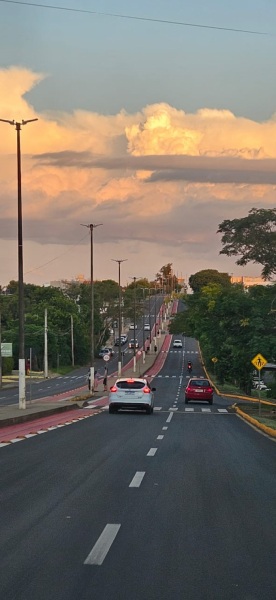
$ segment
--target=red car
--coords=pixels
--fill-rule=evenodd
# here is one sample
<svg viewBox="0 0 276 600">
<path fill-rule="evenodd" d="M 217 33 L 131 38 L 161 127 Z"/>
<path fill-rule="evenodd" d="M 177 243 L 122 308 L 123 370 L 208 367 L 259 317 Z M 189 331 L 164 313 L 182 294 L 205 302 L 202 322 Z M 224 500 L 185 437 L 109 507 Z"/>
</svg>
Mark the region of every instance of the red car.
<svg viewBox="0 0 276 600">
<path fill-rule="evenodd" d="M 210 403 L 208 404 L 213 404 L 213 387 L 208 379 L 200 378 L 194 378 L 196 377 L 190 379 L 185 390 L 185 404 L 188 404 L 189 401 L 201 401 L 199 402 L 206 401 Z"/>
</svg>

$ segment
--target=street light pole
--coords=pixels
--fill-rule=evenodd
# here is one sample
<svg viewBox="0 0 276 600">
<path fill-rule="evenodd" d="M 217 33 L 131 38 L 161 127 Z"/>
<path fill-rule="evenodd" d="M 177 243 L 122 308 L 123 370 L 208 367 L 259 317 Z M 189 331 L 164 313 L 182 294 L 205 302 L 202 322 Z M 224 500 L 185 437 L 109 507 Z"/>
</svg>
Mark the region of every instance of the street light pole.
<svg viewBox="0 0 276 600">
<path fill-rule="evenodd" d="M 139 288 L 142 290 L 143 294 L 143 319 L 142 323 L 143 329 L 142 337 L 143 341 L 142 340 L 143 346 L 142 353 L 143 359 L 143 363 L 145 363 L 145 288 L 143 287 L 144 288 Z"/>
<path fill-rule="evenodd" d="M 119 295 L 119 343 L 118 364 L 118 377 L 122 376 L 121 375 L 122 361 L 122 345 L 121 341 L 122 329 L 122 323 L 121 304 L 122 300 L 121 293 L 121 263 L 125 262 L 128 259 L 110 259 L 113 261 L 118 263 L 118 269 L 119 273 L 118 273 Z"/>
<path fill-rule="evenodd" d="M 95 374 L 94 363 L 95 350 L 94 345 L 94 260 L 93 237 L 93 232 L 96 227 L 103 225 L 104 224 L 90 224 L 86 225 L 82 224 L 80 225 L 87 227 L 90 231 L 90 239 L 91 245 L 90 249 L 91 263 L 91 279 L 90 283 L 91 287 L 91 323 L 90 338 L 91 342 L 90 359 L 90 390 L 92 395 L 94 391 L 94 378 Z"/>
<path fill-rule="evenodd" d="M 26 409 L 26 391 L 25 368 L 25 355 L 24 332 L 24 293 L 23 270 L 23 245 L 22 222 L 22 199 L 21 176 L 21 155 L 20 136 L 21 126 L 39 120 L 35 117 L 34 119 L 24 120 L 21 123 L 14 120 L 0 119 L 0 121 L 5 122 L 16 127 L 15 128 L 17 133 L 17 171 L 18 193 L 18 302 L 19 324 L 19 409 Z"/>
</svg>

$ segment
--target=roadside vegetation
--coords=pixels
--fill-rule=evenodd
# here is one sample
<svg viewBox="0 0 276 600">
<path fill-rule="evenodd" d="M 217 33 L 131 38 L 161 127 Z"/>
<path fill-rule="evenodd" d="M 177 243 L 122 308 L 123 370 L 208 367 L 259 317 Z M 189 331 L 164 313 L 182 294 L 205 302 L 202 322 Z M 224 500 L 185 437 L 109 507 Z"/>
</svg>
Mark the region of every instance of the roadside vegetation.
<svg viewBox="0 0 276 600">
<path fill-rule="evenodd" d="M 199 342 L 205 366 L 212 376 L 221 391 L 245 393 L 250 396 L 252 392 L 252 379 L 254 368 L 251 361 L 258 353 L 262 354 L 270 364 L 276 361 L 276 311 L 273 307 L 276 296 L 276 285 L 261 286 L 253 286 L 246 290 L 241 284 L 231 284 L 230 277 L 226 274 L 211 270 L 201 271 L 190 277 L 189 283 L 195 293 L 183 297 L 184 310 L 176 315 L 170 325 L 170 332 L 195 337 Z M 269 386 L 271 390 L 260 394 L 268 398 L 276 398 L 276 383 L 275 378 Z"/>
</svg>

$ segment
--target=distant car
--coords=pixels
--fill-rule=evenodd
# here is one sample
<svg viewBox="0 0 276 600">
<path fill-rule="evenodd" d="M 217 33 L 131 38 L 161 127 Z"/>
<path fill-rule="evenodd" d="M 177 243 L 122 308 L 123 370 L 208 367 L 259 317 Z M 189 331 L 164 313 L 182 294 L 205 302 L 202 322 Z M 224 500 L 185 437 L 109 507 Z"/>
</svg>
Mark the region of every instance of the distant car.
<svg viewBox="0 0 276 600">
<path fill-rule="evenodd" d="M 127 341 L 128 339 L 126 335 L 124 334 L 122 334 L 121 339 L 121 345 L 124 345 Z M 114 344 L 115 346 L 119 346 L 120 338 L 118 338 L 120 337 L 116 338 Z"/>
<path fill-rule="evenodd" d="M 101 348 L 99 352 L 99 357 L 102 358 L 106 355 L 109 355 L 110 357 L 114 355 L 114 350 L 110 347 L 103 347 L 105 348 Z"/>
<path fill-rule="evenodd" d="M 188 383 L 185 389 L 185 405 L 190 401 L 201 401 L 199 402 L 206 401 L 210 403 L 208 404 L 213 404 L 213 388 L 209 380 L 204 378 L 191 378 Z"/>
<path fill-rule="evenodd" d="M 144 330 L 146 331 L 150 331 L 151 329 L 150 324 L 146 323 L 144 326 Z"/>
<path fill-rule="evenodd" d="M 269 388 L 268 388 L 264 382 L 262 382 L 258 383 L 260 382 L 256 383 L 255 388 L 255 389 L 263 391 L 268 391 L 271 389 Z"/>
<path fill-rule="evenodd" d="M 119 378 L 110 389 L 109 396 L 109 413 L 113 413 L 123 408 L 146 410 L 147 414 L 152 414 L 154 406 L 154 396 L 155 388 L 151 388 L 147 380 L 143 378 Z"/>
<path fill-rule="evenodd" d="M 134 328 L 134 324 L 130 324 L 129 326 L 129 330 L 133 330 L 138 328 L 137 324 L 136 323 Z"/>
<path fill-rule="evenodd" d="M 132 339 L 130 340 L 128 345 L 130 349 L 139 348 L 139 343 L 137 339 L 133 340 L 135 339 Z M 135 347 L 134 345 L 135 343 Z"/>
<path fill-rule="evenodd" d="M 179 339 L 177 339 L 173 341 L 173 348 L 182 348 L 183 346 L 182 341 Z"/>
</svg>

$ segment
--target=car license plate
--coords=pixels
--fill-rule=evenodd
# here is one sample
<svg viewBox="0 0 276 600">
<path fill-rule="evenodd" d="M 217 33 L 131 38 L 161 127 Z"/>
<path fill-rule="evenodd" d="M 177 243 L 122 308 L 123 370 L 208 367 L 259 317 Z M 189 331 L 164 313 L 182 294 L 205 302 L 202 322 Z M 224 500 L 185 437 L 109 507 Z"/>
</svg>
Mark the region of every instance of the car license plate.
<svg viewBox="0 0 276 600">
<path fill-rule="evenodd" d="M 201 389 L 196 389 L 194 390 L 198 393 L 203 393 L 203 390 Z"/>
</svg>

